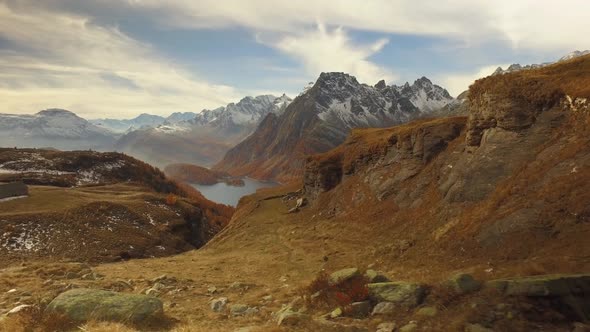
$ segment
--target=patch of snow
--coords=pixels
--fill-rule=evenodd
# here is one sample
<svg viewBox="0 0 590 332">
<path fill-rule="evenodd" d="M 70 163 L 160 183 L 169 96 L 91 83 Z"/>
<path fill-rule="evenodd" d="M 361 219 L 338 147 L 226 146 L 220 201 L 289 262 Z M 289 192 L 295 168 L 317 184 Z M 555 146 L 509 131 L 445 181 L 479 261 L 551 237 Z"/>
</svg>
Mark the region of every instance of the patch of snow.
<svg viewBox="0 0 590 332">
<path fill-rule="evenodd" d="M 14 200 L 24 198 L 30 197 L 27 195 L 23 195 L 21 196 L 17 196 L 11 197 L 0 199 L 0 202 L 5 202 Z"/>
</svg>

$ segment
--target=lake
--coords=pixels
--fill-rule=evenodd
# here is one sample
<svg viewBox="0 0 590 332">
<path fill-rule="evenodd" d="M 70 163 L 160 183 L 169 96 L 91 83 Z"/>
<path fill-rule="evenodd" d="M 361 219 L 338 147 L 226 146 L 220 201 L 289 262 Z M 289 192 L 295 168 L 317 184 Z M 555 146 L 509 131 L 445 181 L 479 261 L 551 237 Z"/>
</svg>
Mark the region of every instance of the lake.
<svg viewBox="0 0 590 332">
<path fill-rule="evenodd" d="M 223 182 L 212 185 L 203 185 L 193 184 L 193 186 L 203 194 L 209 200 L 227 205 L 236 206 L 241 197 L 254 193 L 257 189 L 277 186 L 277 183 L 260 181 L 248 178 L 243 178 L 244 183 L 245 185 L 240 187 L 230 186 Z"/>
</svg>

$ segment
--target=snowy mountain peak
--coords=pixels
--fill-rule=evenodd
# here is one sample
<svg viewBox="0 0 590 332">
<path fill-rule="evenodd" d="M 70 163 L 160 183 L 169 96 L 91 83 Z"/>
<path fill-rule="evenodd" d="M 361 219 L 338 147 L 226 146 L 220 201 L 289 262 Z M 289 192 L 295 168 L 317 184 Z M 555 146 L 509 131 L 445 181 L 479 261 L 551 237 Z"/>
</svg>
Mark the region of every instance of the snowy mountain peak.
<svg viewBox="0 0 590 332">
<path fill-rule="evenodd" d="M 572 52 L 560 58 L 558 61 L 565 61 L 578 57 L 590 54 L 590 50 L 581 51 L 577 50 Z"/>
<path fill-rule="evenodd" d="M 204 110 L 189 121 L 192 125 L 207 126 L 223 128 L 233 128 L 237 126 L 256 126 L 267 114 L 272 112 L 277 113 L 284 109 L 292 100 L 284 94 L 280 97 L 276 97 L 272 95 L 262 95 L 254 97 L 250 96 L 245 97 L 236 103 L 231 103 L 225 106 L 212 110 Z"/>
</svg>

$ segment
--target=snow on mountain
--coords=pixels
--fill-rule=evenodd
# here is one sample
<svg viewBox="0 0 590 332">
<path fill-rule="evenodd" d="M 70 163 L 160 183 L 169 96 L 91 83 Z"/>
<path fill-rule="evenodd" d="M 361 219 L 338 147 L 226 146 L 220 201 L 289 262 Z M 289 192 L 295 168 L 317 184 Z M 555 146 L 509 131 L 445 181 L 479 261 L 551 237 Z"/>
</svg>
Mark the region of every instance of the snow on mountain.
<svg viewBox="0 0 590 332">
<path fill-rule="evenodd" d="M 498 75 L 510 73 L 518 71 L 525 70 L 534 69 L 544 67 L 555 63 L 570 60 L 582 56 L 590 54 L 590 50 L 581 51 L 578 50 L 571 52 L 566 55 L 562 57 L 558 60 L 553 62 L 547 62 L 539 64 L 532 64 L 523 66 L 519 64 L 512 64 L 505 70 L 501 67 L 497 68 L 492 75 Z"/>
<path fill-rule="evenodd" d="M 578 57 L 590 54 L 590 50 L 581 51 L 577 50 L 576 50 L 564 56 L 557 61 L 565 61 Z"/>
<path fill-rule="evenodd" d="M 285 95 L 278 97 L 270 95 L 263 95 L 255 97 L 246 97 L 236 103 L 232 103 L 212 110 L 204 110 L 200 113 L 192 115 L 184 112 L 181 117 L 174 114 L 165 121 L 154 128 L 146 128 L 129 132 L 122 136 L 115 145 L 116 149 L 158 166 L 182 162 L 208 166 L 221 159 L 227 150 L 242 140 L 253 132 L 265 116 L 270 113 L 280 114 L 290 103 L 291 99 Z M 185 116 L 191 119 L 174 122 Z"/>
<path fill-rule="evenodd" d="M 322 73 L 315 86 L 318 90 L 316 94 L 318 117 L 324 121 L 332 121 L 337 118 L 349 128 L 361 126 L 370 127 L 377 127 L 392 123 L 398 123 L 414 117 L 419 113 L 427 113 L 442 108 L 454 100 L 446 90 L 435 84 L 425 77 L 418 79 L 411 85 L 407 83 L 401 86 L 392 85 L 388 87 L 383 80 L 373 86 L 359 83 L 356 78 L 344 73 Z"/>
<path fill-rule="evenodd" d="M 223 160 L 216 165 L 215 169 L 225 171 L 235 175 L 246 175 L 260 178 L 286 180 L 301 173 L 306 156 L 327 151 L 342 143 L 353 128 L 394 126 L 431 113 L 456 101 L 446 90 L 423 77 L 410 84 L 388 86 L 383 80 L 373 86 L 359 83 L 354 76 L 343 73 L 321 73 L 315 83 L 296 98 L 279 114 L 270 113 L 262 121 L 254 133 L 227 152 Z"/>
<path fill-rule="evenodd" d="M 276 97 L 271 95 L 262 95 L 255 97 L 246 97 L 236 103 L 231 103 L 224 107 L 220 107 L 213 110 L 204 110 L 191 120 L 187 121 L 194 125 L 209 126 L 224 128 L 232 128 L 236 126 L 250 126 L 258 124 L 264 116 L 271 112 L 276 113 L 280 112 L 286 108 L 292 99 L 284 94 L 280 97 Z"/>
<path fill-rule="evenodd" d="M 196 117 L 197 113 L 191 112 L 175 112 L 166 118 L 166 121 L 170 123 L 177 123 L 193 119 Z"/>
<path fill-rule="evenodd" d="M 60 109 L 49 109 L 30 115 L 0 114 L 0 141 L 3 146 L 44 147 L 50 146 L 61 149 L 83 149 L 94 148 L 98 149 L 107 147 L 115 141 L 111 131 L 97 126 L 69 111 Z"/>
<path fill-rule="evenodd" d="M 160 116 L 143 113 L 136 117 L 132 119 L 97 119 L 89 120 L 90 122 L 99 127 L 107 129 L 116 133 L 124 133 L 128 131 L 132 128 L 145 128 L 149 127 L 152 128 L 157 126 L 165 122 L 166 118 Z"/>
</svg>

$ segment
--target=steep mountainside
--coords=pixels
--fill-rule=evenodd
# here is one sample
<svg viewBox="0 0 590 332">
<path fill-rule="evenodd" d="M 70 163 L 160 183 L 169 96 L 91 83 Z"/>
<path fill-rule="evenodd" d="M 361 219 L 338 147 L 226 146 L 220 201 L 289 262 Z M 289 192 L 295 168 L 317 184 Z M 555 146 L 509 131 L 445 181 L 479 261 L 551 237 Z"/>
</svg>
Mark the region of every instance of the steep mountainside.
<svg viewBox="0 0 590 332">
<path fill-rule="evenodd" d="M 228 222 L 234 209 L 210 202 L 189 187 L 178 184 L 166 178 L 162 172 L 140 161 L 118 153 L 104 153 L 85 151 L 65 152 L 30 149 L 0 149 L 0 182 L 22 181 L 31 185 L 30 196 L 0 203 L 0 251 L 2 255 L 1 264 L 7 261 L 28 258 L 58 259 L 64 257 L 85 261 L 107 261 L 132 258 L 170 255 L 202 246 Z"/>
<path fill-rule="evenodd" d="M 50 147 L 67 150 L 80 149 L 95 149 L 102 150 L 110 148 L 115 140 L 111 132 L 107 130 L 96 126 L 69 111 L 58 109 L 49 109 L 37 113 L 33 115 L 0 114 L 0 146 L 7 147 Z"/>
<path fill-rule="evenodd" d="M 226 171 L 234 175 L 247 175 L 259 178 L 289 180 L 301 175 L 305 155 L 326 151 L 342 143 L 352 128 L 367 127 L 383 127 L 406 122 L 444 107 L 454 101 L 447 91 L 431 82 L 424 77 L 415 81 L 413 85 L 387 86 L 383 80 L 372 87 L 358 82 L 354 77 L 343 73 L 322 73 L 314 85 L 293 101 L 282 114 L 268 114 L 254 133 L 242 142 L 227 152 L 223 160 L 216 165 L 216 169 Z"/>
<path fill-rule="evenodd" d="M 191 119 L 174 123 L 167 121 L 156 127 L 133 131 L 128 133 L 119 139 L 115 146 L 116 150 L 124 152 L 155 165 L 163 167 L 172 163 L 189 163 L 208 166 L 220 160 L 227 150 L 242 140 L 254 130 L 263 117 L 270 113 L 277 114 L 281 113 L 291 101 L 287 96 L 277 97 L 264 95 L 255 97 L 246 97 L 237 103 L 232 103 L 214 110 L 204 110 Z"/>
</svg>

